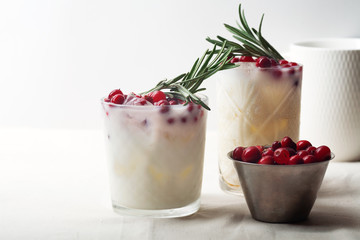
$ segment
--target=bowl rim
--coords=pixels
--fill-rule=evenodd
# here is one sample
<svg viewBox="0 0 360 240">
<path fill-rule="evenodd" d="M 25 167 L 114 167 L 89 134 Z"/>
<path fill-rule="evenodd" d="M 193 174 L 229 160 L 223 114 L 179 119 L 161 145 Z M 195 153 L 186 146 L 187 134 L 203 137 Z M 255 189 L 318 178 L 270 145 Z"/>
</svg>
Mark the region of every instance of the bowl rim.
<svg viewBox="0 0 360 240">
<path fill-rule="evenodd" d="M 286 168 L 293 167 L 310 166 L 314 165 L 321 164 L 328 162 L 335 158 L 335 155 L 332 151 L 331 154 L 331 158 L 327 160 L 318 162 L 303 164 L 285 165 L 264 164 L 251 163 L 238 160 L 236 160 L 231 157 L 232 155 L 233 150 L 227 153 L 227 158 L 235 163 L 240 163 L 246 165 L 256 166 L 263 167 L 277 167 L 275 168 L 284 167 L 288 167 Z"/>
</svg>

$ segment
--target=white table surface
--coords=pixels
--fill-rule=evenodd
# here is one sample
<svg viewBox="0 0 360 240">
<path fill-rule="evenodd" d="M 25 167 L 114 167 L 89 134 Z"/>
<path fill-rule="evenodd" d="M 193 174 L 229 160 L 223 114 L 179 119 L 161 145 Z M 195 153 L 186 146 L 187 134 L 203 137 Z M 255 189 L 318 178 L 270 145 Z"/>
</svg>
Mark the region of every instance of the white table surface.
<svg viewBox="0 0 360 240">
<path fill-rule="evenodd" d="M 111 209 L 104 150 L 103 136 L 101 130 L 50 130 L 28 129 L 0 129 L 0 239 L 47 239 L 206 239 L 360 239 L 360 162 L 350 163 L 341 163 L 333 161 L 330 163 L 317 199 L 308 220 L 294 224 L 272 224 L 259 222 L 252 219 L 244 198 L 223 193 L 218 186 L 218 179 L 216 145 L 216 133 L 208 132 L 205 161 L 203 188 L 201 199 L 202 203 L 200 211 L 191 216 L 173 219 L 160 219 L 125 217 L 115 214 Z"/>
</svg>

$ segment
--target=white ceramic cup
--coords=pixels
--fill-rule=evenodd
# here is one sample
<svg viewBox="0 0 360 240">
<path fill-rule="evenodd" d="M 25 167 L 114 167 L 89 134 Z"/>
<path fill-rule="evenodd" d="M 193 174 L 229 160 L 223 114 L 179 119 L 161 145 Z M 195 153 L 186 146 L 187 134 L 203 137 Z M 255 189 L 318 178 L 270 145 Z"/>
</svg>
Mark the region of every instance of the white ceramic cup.
<svg viewBox="0 0 360 240">
<path fill-rule="evenodd" d="M 320 39 L 295 43 L 291 45 L 289 59 L 304 64 L 303 77 L 301 108 L 300 138 L 310 140 L 314 146 L 324 145 L 328 145 L 335 154 L 335 161 L 355 161 L 360 160 L 360 39 L 352 39 Z"/>
</svg>

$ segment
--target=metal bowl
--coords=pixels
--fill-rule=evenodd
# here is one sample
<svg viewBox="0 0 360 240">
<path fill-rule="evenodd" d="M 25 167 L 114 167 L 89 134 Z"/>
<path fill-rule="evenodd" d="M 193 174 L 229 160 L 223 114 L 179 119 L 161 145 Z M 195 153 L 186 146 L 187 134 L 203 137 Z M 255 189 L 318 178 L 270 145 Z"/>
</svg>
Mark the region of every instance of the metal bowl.
<svg viewBox="0 0 360 240">
<path fill-rule="evenodd" d="M 246 201 L 252 216 L 256 220 L 265 222 L 278 223 L 295 222 L 305 220 L 308 216 L 312 208 L 315 201 L 329 162 L 334 157 L 333 153 L 330 160 L 308 164 L 290 165 L 268 165 L 249 163 L 232 159 L 232 151 L 228 153 L 228 158 L 232 160 L 240 181 Z"/>
</svg>

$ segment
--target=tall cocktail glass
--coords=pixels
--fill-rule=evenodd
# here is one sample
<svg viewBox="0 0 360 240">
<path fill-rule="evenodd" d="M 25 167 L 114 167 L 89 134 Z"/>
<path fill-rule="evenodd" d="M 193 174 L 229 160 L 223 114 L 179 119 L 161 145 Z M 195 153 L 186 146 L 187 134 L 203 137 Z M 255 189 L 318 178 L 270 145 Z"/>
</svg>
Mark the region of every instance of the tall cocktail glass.
<svg viewBox="0 0 360 240">
<path fill-rule="evenodd" d="M 302 78 L 302 65 L 284 67 L 280 66 L 265 68 L 256 67 L 254 62 L 240 62 L 238 67 L 233 69 L 220 72 L 217 82 L 218 147 L 220 179 L 220 187 L 225 191 L 241 194 L 241 187 L 234 167 L 227 159 L 227 153 L 238 146 L 268 145 L 277 140 L 281 140 L 284 136 L 288 136 L 297 141 L 299 137 L 300 113 L 301 88 Z"/>
</svg>

